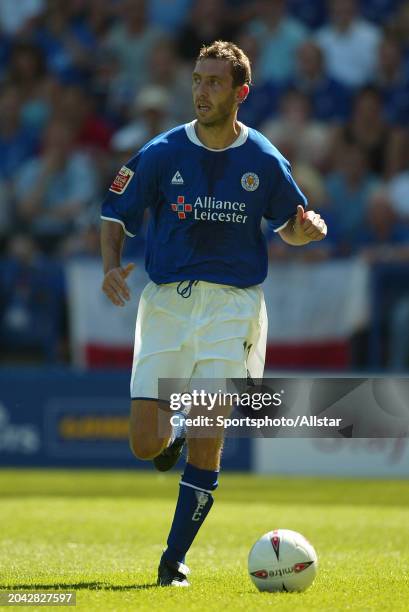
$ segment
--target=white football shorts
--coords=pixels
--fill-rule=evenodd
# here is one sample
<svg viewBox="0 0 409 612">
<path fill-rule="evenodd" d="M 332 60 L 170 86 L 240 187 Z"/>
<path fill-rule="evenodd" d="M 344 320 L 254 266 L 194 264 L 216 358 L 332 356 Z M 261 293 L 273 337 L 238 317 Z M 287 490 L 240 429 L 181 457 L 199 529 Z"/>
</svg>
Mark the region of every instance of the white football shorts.
<svg viewBox="0 0 409 612">
<path fill-rule="evenodd" d="M 159 399 L 158 378 L 190 380 L 198 378 L 213 379 L 246 378 L 248 372 L 252 378 L 262 378 L 264 367 L 267 331 L 267 316 L 263 291 L 259 285 L 243 289 L 200 281 L 191 287 L 190 297 L 182 297 L 177 291 L 179 283 L 158 285 L 150 281 L 144 289 L 140 299 L 136 324 L 134 354 L 130 390 L 132 399 L 140 398 Z M 182 392 L 189 389 L 184 386 L 174 392 Z"/>
</svg>

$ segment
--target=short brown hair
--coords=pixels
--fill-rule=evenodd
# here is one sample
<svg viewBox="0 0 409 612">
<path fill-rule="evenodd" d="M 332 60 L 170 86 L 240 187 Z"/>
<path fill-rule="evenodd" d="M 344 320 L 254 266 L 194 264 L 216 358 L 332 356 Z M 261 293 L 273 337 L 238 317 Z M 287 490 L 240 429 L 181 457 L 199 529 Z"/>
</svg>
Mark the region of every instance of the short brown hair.
<svg viewBox="0 0 409 612">
<path fill-rule="evenodd" d="M 240 86 L 244 84 L 251 85 L 251 69 L 250 60 L 242 50 L 232 42 L 218 40 L 207 46 L 202 46 L 196 61 L 207 59 L 218 59 L 230 62 L 233 81 L 233 87 Z"/>
</svg>

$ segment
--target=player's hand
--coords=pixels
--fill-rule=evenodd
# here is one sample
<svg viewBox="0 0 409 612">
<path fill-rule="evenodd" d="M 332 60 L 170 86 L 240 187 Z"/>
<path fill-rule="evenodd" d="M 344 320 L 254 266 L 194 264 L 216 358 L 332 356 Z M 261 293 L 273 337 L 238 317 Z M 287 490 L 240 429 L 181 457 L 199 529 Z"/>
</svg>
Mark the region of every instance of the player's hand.
<svg viewBox="0 0 409 612">
<path fill-rule="evenodd" d="M 324 239 L 327 234 L 327 227 L 325 222 L 319 214 L 311 210 L 305 211 L 302 205 L 298 205 L 294 226 L 294 234 L 301 239 L 306 238 L 310 241 L 318 241 Z"/>
<path fill-rule="evenodd" d="M 135 267 L 135 263 L 130 263 L 123 267 L 119 267 L 109 270 L 105 275 L 102 286 L 102 290 L 114 305 L 125 307 L 125 302 L 130 300 L 130 293 L 129 288 L 126 282 L 126 279 Z"/>
</svg>

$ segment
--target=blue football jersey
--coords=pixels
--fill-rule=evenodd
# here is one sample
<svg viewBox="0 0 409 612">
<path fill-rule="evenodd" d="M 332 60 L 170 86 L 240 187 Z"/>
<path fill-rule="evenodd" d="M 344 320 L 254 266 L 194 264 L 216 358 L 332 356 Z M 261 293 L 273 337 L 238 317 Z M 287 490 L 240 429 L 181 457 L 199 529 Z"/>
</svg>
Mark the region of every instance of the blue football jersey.
<svg viewBox="0 0 409 612">
<path fill-rule="evenodd" d="M 209 149 L 197 138 L 194 121 L 158 136 L 144 146 L 117 174 L 102 205 L 102 218 L 121 223 L 128 237 L 138 233 L 146 207 L 150 210 L 146 254 L 146 268 L 151 280 L 158 284 L 187 280 L 199 280 L 242 287 L 260 284 L 266 278 L 268 262 L 266 241 L 261 229 L 262 217 L 270 220 L 275 231 L 281 230 L 296 211 L 299 204 L 306 206 L 306 199 L 292 178 L 290 164 L 261 133 L 242 124 L 240 134 L 234 143 L 225 149 Z"/>
</svg>

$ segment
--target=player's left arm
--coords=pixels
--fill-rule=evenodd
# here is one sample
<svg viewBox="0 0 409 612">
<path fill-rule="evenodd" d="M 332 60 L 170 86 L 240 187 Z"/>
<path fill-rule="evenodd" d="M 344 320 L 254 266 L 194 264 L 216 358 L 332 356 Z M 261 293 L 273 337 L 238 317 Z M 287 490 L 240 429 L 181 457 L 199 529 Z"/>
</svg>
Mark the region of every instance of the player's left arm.
<svg viewBox="0 0 409 612">
<path fill-rule="evenodd" d="M 327 234 L 327 227 L 325 222 L 320 215 L 312 210 L 304 210 L 303 205 L 297 205 L 297 212 L 278 233 L 283 241 L 294 246 L 301 246 L 313 241 L 319 241 L 325 238 Z"/>
<path fill-rule="evenodd" d="M 326 237 L 327 229 L 326 223 L 315 211 L 307 210 L 307 200 L 292 176 L 290 163 L 275 150 L 270 153 L 268 170 L 270 179 L 270 191 L 267 198 L 263 216 L 269 220 L 274 231 L 279 234 L 282 240 L 290 245 L 299 246 L 307 244 L 312 241 L 319 241 Z"/>
</svg>

